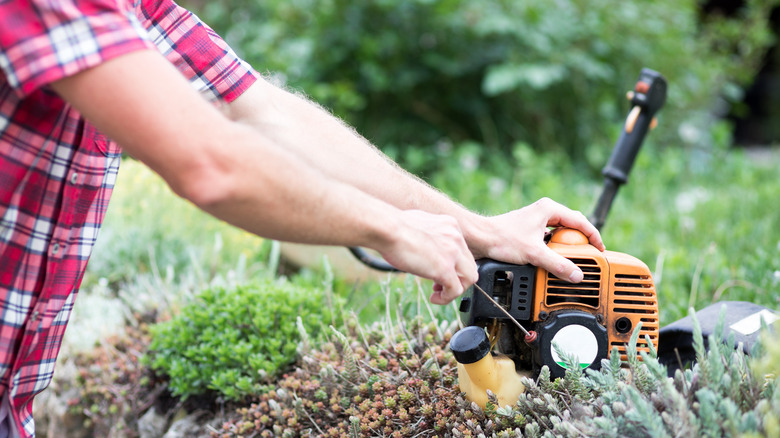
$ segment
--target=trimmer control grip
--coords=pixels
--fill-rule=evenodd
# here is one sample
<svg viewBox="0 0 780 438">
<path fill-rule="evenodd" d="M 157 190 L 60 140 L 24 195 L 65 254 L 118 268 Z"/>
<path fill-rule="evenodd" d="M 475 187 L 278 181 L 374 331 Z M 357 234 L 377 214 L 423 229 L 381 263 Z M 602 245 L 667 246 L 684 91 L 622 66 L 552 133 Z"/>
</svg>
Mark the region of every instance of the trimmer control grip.
<svg viewBox="0 0 780 438">
<path fill-rule="evenodd" d="M 628 181 L 628 176 L 644 139 L 649 129 L 653 128 L 656 124 L 655 115 L 665 103 L 667 91 L 667 83 L 664 77 L 657 72 L 650 69 L 644 68 L 641 72 L 638 80 L 633 90 L 628 92 L 627 96 L 633 106 L 626 120 L 624 127 L 607 164 L 602 171 L 604 178 L 604 187 L 595 207 L 590 221 L 599 229 L 603 226 L 615 196 L 620 186 Z"/>
<path fill-rule="evenodd" d="M 612 179 L 619 184 L 625 184 L 643 140 L 651 125 L 654 117 L 666 101 L 667 85 L 665 78 L 660 74 L 650 69 L 644 68 L 641 72 L 633 91 L 629 92 L 628 96 L 633 106 L 628 116 L 621 134 L 609 160 L 602 172 L 604 176 Z"/>
</svg>

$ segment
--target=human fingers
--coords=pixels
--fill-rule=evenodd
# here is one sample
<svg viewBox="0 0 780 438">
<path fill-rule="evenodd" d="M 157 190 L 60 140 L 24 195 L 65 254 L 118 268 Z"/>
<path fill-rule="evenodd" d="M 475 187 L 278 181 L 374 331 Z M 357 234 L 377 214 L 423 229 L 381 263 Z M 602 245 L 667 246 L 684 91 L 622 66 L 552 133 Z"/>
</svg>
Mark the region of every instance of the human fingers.
<svg viewBox="0 0 780 438">
<path fill-rule="evenodd" d="M 431 303 L 442 305 L 447 304 L 457 297 L 461 295 L 465 289 L 454 269 L 446 275 L 435 280 L 436 284 L 434 291 L 430 298 Z"/>
<path fill-rule="evenodd" d="M 531 264 L 542 268 L 549 272 L 558 278 L 573 283 L 578 283 L 582 281 L 584 277 L 583 271 L 570 260 L 562 256 L 546 246 L 543 246 L 535 255 L 531 257 Z"/>
<path fill-rule="evenodd" d="M 440 284 L 434 284 L 434 293 L 432 296 L 432 302 L 436 304 L 447 304 L 460 296 L 467 288 L 476 283 L 477 279 L 476 265 L 475 264 L 473 270 L 469 270 L 465 275 L 458 275 L 459 285 L 453 288 L 449 289 Z"/>
<path fill-rule="evenodd" d="M 433 291 L 430 298 L 431 303 L 436 304 L 440 304 L 443 302 L 442 293 L 444 289 L 444 287 L 439 283 L 434 283 L 433 287 Z"/>
<path fill-rule="evenodd" d="M 579 211 L 573 210 L 548 198 L 542 198 L 538 203 L 543 213 L 548 216 L 547 226 L 561 226 L 576 229 L 582 232 L 588 239 L 591 245 L 603 252 L 606 248 L 598 230 L 587 218 L 584 214 Z"/>
<path fill-rule="evenodd" d="M 449 272 L 443 281 L 436 281 L 433 287 L 433 293 L 430 300 L 435 304 L 447 304 L 462 294 L 466 289 L 477 281 L 478 277 L 476 262 L 464 246 L 465 253 L 461 253 L 462 255 L 457 262 L 454 268 L 454 278 Z"/>
<path fill-rule="evenodd" d="M 437 270 L 440 276 L 433 279 L 439 286 L 435 288 L 430 301 L 436 304 L 447 304 L 462 294 L 464 290 L 476 281 L 478 276 L 476 263 L 457 222 L 449 218 L 453 222 L 449 224 L 456 232 L 452 234 L 437 247 L 441 257 L 440 260 L 443 264 Z"/>
<path fill-rule="evenodd" d="M 436 215 L 416 210 L 409 210 L 402 213 L 405 226 L 395 234 L 397 238 L 390 247 L 380 251 L 387 261 L 402 270 L 432 280 L 438 284 L 431 298 L 431 302 L 438 304 L 446 304 L 461 294 L 478 277 L 476 264 L 457 221 L 453 217 L 445 215 Z"/>
</svg>

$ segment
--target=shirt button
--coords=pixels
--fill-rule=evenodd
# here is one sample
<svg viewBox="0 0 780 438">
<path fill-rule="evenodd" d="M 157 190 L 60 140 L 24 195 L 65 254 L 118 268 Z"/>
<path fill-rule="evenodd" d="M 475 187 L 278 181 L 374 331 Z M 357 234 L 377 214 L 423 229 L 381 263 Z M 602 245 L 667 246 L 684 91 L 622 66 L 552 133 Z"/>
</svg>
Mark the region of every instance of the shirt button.
<svg viewBox="0 0 780 438">
<path fill-rule="evenodd" d="M 33 321 L 37 320 L 38 316 L 39 316 L 39 312 L 36 310 L 32 312 L 31 319 Z"/>
<path fill-rule="evenodd" d="M 60 248 L 60 247 L 59 243 L 54 243 L 52 247 L 52 254 L 55 255 L 57 254 Z"/>
<path fill-rule="evenodd" d="M 70 183 L 72 184 L 76 184 L 78 179 L 78 173 L 74 172 L 73 172 L 70 179 Z"/>
</svg>

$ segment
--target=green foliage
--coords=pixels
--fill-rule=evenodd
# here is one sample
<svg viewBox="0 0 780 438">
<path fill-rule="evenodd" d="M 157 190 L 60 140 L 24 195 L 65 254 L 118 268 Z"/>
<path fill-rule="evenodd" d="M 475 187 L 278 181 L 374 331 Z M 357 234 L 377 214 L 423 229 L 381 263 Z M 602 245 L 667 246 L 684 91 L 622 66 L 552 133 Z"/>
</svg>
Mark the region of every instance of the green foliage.
<svg viewBox="0 0 780 438">
<path fill-rule="evenodd" d="M 775 149 L 752 151 L 711 149 L 707 150 L 655 149 L 656 134 L 652 132 L 638 157 L 628 183 L 620 189 L 601 234 L 608 249 L 633 255 L 646 263 L 652 271 L 658 294 L 662 326 L 685 316 L 689 307 L 700 309 L 720 300 L 752 301 L 774 309 L 780 306 L 780 296 L 776 292 L 780 286 L 780 210 L 774 207 L 780 188 L 777 170 L 780 165 L 780 153 Z M 538 153 L 525 144 L 517 144 L 511 156 L 499 159 L 476 145 L 462 144 L 436 152 L 436 156 L 442 163 L 442 170 L 433 175 L 430 182 L 466 206 L 486 214 L 498 214 L 524 206 L 546 196 L 589 215 L 601 190 L 601 177 L 594 177 L 562 154 L 553 152 Z"/>
<path fill-rule="evenodd" d="M 604 160 L 588 152 L 591 147 L 613 143 L 618 125 L 629 109 L 621 96 L 632 87 L 642 67 L 650 67 L 664 74 L 670 82 L 669 99 L 657 134 L 663 143 L 709 145 L 713 109 L 719 94 L 734 102 L 741 98 L 741 87 L 754 74 L 772 38 L 767 19 L 775 1 L 750 0 L 734 17 L 701 17 L 700 1 L 617 2 L 606 0 L 562 0 L 547 2 L 443 0 L 392 0 L 357 2 L 346 0 L 233 0 L 229 2 L 185 1 L 259 70 L 296 89 L 302 90 L 358 128 L 360 132 L 404 163 L 422 152 L 430 153 L 442 137 L 456 142 L 475 141 L 493 153 L 508 156 L 518 140 L 538 150 L 556 150 L 599 167 Z M 440 167 L 430 161 L 421 170 L 428 174 Z"/>
<path fill-rule="evenodd" d="M 296 286 L 284 281 L 266 282 L 242 286 L 233 289 L 215 288 L 204 290 L 176 316 L 151 328 L 152 339 L 149 358 L 152 369 L 169 376 L 171 392 L 183 398 L 213 390 L 228 399 L 237 399 L 258 392 L 263 382 L 279 373 L 296 360 L 298 343 L 304 331 L 315 338 L 322 332 L 322 324 L 335 323 L 340 302 L 320 290 Z M 296 318 L 300 319 L 300 328 L 296 323 Z"/>
</svg>

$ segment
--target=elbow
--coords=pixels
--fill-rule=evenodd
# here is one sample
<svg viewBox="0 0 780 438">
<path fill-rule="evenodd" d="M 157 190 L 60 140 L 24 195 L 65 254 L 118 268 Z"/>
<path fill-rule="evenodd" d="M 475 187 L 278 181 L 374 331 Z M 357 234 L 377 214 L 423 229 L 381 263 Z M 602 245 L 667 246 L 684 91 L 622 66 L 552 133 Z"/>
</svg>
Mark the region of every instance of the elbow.
<svg viewBox="0 0 780 438">
<path fill-rule="evenodd" d="M 196 206 L 206 211 L 212 211 L 215 206 L 222 204 L 236 196 L 236 185 L 232 182 L 236 179 L 228 167 L 222 166 L 216 160 L 204 159 L 193 163 L 169 181 L 172 190 L 178 195 L 192 203 Z"/>
<path fill-rule="evenodd" d="M 247 166 L 251 161 L 246 158 L 252 155 L 249 146 L 252 142 L 251 132 L 240 125 L 233 123 L 228 123 L 216 131 L 218 136 L 205 135 L 187 142 L 187 152 L 181 155 L 169 169 L 176 169 L 168 183 L 175 193 L 203 210 L 211 213 L 216 208 L 246 195 L 241 180 L 247 178 Z"/>
</svg>

